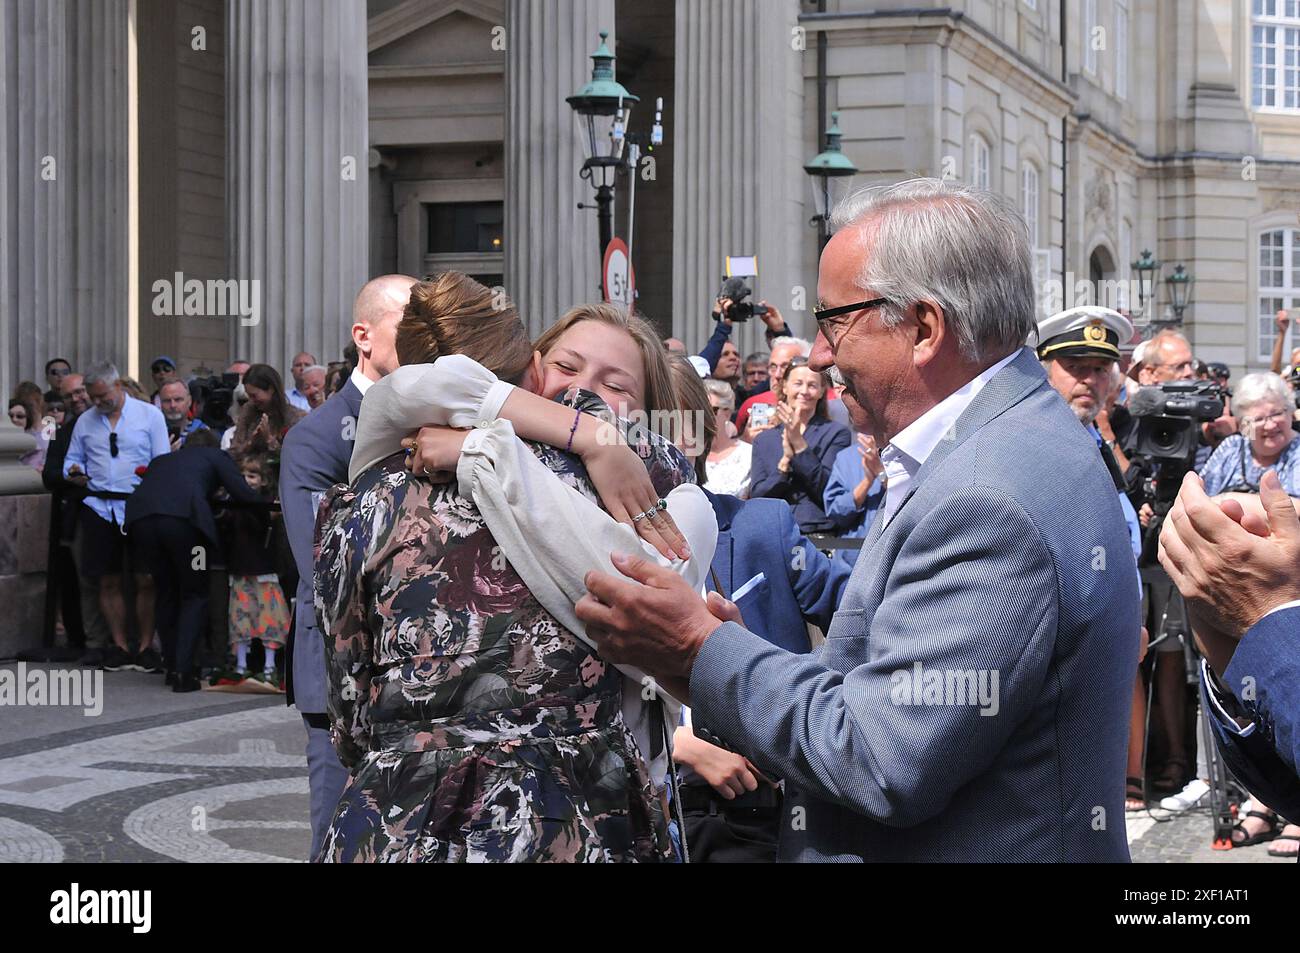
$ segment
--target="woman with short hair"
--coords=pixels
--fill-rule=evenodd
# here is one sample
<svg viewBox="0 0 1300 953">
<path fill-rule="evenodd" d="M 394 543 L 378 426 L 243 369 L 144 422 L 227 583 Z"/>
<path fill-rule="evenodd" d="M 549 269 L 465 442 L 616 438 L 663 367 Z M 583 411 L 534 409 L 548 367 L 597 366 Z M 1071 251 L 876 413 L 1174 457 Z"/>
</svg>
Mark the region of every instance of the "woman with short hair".
<svg viewBox="0 0 1300 953">
<path fill-rule="evenodd" d="M 1239 432 L 1225 438 L 1200 470 L 1206 493 L 1211 496 L 1228 491 L 1257 493 L 1260 479 L 1266 469 L 1276 470 L 1283 489 L 1291 496 L 1300 497 L 1300 436 L 1292 427 L 1296 407 L 1293 395 L 1285 380 L 1277 374 L 1262 372 L 1247 375 L 1240 380 L 1232 400 L 1232 408 L 1239 425 Z"/>
<path fill-rule="evenodd" d="M 753 446 L 738 439 L 731 427 L 731 418 L 735 410 L 735 392 L 726 381 L 714 379 L 702 381 L 713 413 L 715 430 L 707 455 L 707 482 L 704 488 L 711 492 L 745 498 L 749 493 Z"/>
</svg>

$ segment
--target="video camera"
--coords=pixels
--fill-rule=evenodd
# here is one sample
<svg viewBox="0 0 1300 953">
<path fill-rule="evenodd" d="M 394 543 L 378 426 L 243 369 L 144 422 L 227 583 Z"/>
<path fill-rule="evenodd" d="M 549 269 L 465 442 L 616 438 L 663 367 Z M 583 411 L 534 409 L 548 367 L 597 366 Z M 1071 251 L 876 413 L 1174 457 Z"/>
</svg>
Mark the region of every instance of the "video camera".
<svg viewBox="0 0 1300 953">
<path fill-rule="evenodd" d="M 757 258 L 753 256 L 727 256 L 725 263 L 725 272 L 717 298 L 730 300 L 732 305 L 727 316 L 732 322 L 743 322 L 768 313 L 768 308 L 746 300 L 753 292 L 743 279 L 758 276 Z M 722 314 L 715 312 L 713 316 L 715 320 L 720 320 Z"/>
<path fill-rule="evenodd" d="M 234 392 L 240 381 L 239 374 L 227 372 L 222 374 L 196 379 L 191 384 L 191 392 L 193 399 L 201 404 L 201 411 L 197 418 L 212 429 L 223 430 L 230 424 L 229 412 L 234 400 Z"/>
<path fill-rule="evenodd" d="M 1124 449 L 1127 455 L 1143 457 L 1166 464 L 1181 466 L 1183 474 L 1192 466 L 1199 441 L 1201 423 L 1215 420 L 1222 415 L 1229 391 L 1213 381 L 1169 381 L 1157 387 L 1144 388 L 1136 392 L 1128 408 L 1138 424 Z"/>
<path fill-rule="evenodd" d="M 769 312 L 766 307 L 746 300 L 753 292 L 740 277 L 724 278 L 720 291 L 717 296 L 719 299 L 726 298 L 731 300 L 732 305 L 727 316 L 732 322 L 745 322 L 756 316 L 760 316 Z M 720 320 L 721 314 L 714 313 L 715 320 Z"/>
<path fill-rule="evenodd" d="M 1163 517 L 1172 506 L 1186 473 L 1193 469 L 1201 435 L 1201 424 L 1221 417 L 1231 391 L 1212 380 L 1166 382 L 1158 386 L 1139 389 L 1129 401 L 1129 410 L 1136 424 L 1125 440 L 1123 448 L 1131 463 L 1127 479 L 1135 509 L 1149 503 L 1156 517 L 1149 524 L 1145 535 L 1142 564 L 1154 563 L 1155 543 Z"/>
</svg>

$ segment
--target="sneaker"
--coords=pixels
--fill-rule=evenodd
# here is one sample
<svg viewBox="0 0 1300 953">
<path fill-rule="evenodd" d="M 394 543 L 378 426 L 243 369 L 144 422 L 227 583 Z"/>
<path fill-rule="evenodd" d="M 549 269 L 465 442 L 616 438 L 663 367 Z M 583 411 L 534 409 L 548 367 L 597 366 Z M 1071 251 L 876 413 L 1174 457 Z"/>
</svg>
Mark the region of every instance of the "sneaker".
<svg viewBox="0 0 1300 953">
<path fill-rule="evenodd" d="M 162 660 L 158 653 L 151 648 L 146 648 L 136 656 L 135 663 L 136 670 L 151 674 L 160 674 L 164 672 Z"/>
<path fill-rule="evenodd" d="M 273 669 L 264 671 L 257 675 L 253 676 L 254 679 L 278 690 L 281 686 L 280 678 L 277 671 Z"/>
<path fill-rule="evenodd" d="M 1198 778 L 1193 778 L 1179 793 L 1163 798 L 1160 802 L 1160 808 L 1173 812 L 1182 812 L 1198 806 L 1207 796 L 1210 790 L 1206 782 Z"/>
<path fill-rule="evenodd" d="M 104 651 L 96 646 L 88 649 L 78 660 L 79 665 L 91 667 L 98 667 L 103 664 L 104 656 Z"/>
<path fill-rule="evenodd" d="M 131 669 L 134 663 L 131 655 L 113 643 L 104 651 L 101 666 L 104 671 L 116 672 Z"/>
</svg>

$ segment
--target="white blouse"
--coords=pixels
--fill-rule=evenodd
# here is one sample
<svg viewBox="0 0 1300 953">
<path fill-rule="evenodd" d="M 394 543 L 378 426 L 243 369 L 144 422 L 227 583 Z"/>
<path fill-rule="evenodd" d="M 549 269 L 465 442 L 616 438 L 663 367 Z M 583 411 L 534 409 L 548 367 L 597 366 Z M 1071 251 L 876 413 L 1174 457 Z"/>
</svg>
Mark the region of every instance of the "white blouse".
<svg viewBox="0 0 1300 953">
<path fill-rule="evenodd" d="M 431 364 L 405 366 L 374 384 L 363 399 L 350 468 L 350 479 L 400 449 L 400 440 L 421 426 L 444 425 L 473 428 L 464 443 L 457 471 L 459 491 L 474 502 L 501 550 L 539 603 L 586 645 L 597 648 L 573 608 L 586 592 L 584 580 L 588 570 L 612 571 L 611 554 L 636 552 L 680 574 L 694 589 L 701 592 L 716 548 L 717 524 L 711 504 L 697 485 L 681 485 L 667 495 L 668 510 L 691 548 L 692 559 L 669 561 L 625 524 L 620 523 L 577 490 L 563 483 L 516 435 L 510 421 L 496 418 L 513 387 L 464 355 L 448 355 Z M 651 768 L 651 777 L 658 789 L 670 768 L 671 746 L 652 761 L 654 723 L 650 706 L 660 701 L 668 727 L 679 724 L 680 703 L 660 687 L 645 693 L 652 680 L 640 670 L 620 663 L 617 667 L 624 675 L 623 714 Z"/>
<path fill-rule="evenodd" d="M 719 461 L 706 461 L 706 470 L 708 479 L 704 488 L 716 494 L 733 495 L 743 499 L 748 497 L 751 480 L 752 445 L 738 440 L 731 453 Z"/>
</svg>

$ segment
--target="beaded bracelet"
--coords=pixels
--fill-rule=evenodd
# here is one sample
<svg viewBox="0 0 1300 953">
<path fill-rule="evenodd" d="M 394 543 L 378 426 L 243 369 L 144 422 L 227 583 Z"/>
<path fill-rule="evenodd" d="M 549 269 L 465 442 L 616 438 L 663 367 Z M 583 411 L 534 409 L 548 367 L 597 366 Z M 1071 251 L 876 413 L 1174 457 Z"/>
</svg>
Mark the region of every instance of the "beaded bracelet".
<svg viewBox="0 0 1300 953">
<path fill-rule="evenodd" d="M 575 433 L 580 421 L 582 411 L 580 410 L 575 414 L 575 419 L 570 431 L 568 442 L 566 445 L 565 452 L 571 452 Z"/>
</svg>

